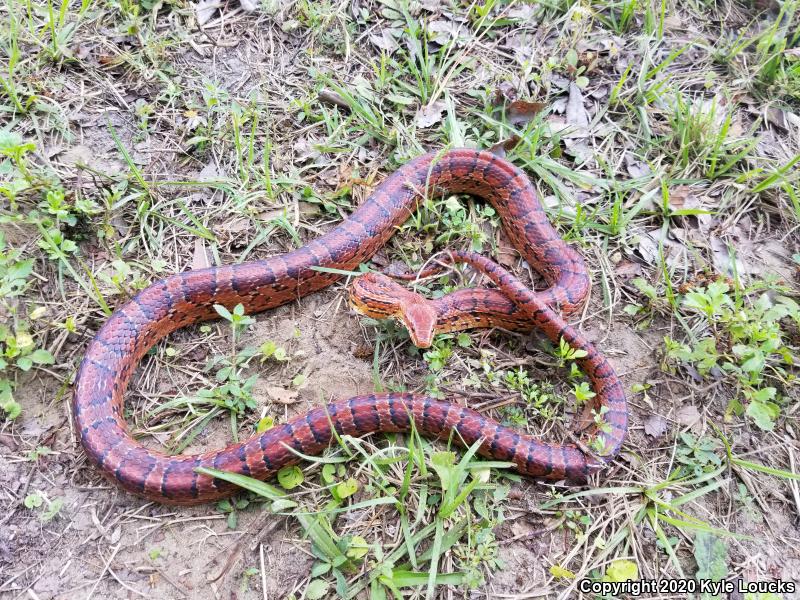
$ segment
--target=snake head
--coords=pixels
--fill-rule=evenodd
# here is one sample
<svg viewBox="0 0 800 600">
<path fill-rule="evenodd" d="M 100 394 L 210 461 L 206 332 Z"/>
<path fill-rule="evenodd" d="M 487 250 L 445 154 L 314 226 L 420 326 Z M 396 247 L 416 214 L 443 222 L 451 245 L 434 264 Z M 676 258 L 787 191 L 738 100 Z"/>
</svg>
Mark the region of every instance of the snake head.
<svg viewBox="0 0 800 600">
<path fill-rule="evenodd" d="M 409 332 L 412 341 L 418 348 L 427 348 L 431 346 L 438 317 L 436 310 L 430 301 L 421 295 L 407 289 L 381 273 L 367 273 L 357 278 L 350 289 L 350 303 L 357 312 L 369 317 L 379 319 L 394 318 L 402 322 Z"/>
</svg>

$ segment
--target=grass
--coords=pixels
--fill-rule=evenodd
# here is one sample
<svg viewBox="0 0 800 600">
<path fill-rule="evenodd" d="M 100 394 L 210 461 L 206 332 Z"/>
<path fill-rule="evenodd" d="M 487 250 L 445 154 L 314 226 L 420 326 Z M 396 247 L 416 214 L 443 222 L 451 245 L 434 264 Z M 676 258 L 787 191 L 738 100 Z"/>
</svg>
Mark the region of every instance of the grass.
<svg viewBox="0 0 800 600">
<path fill-rule="evenodd" d="M 498 548 L 492 529 L 504 521 L 500 504 L 509 492 L 509 485 L 489 482 L 489 470 L 507 468 L 509 464 L 474 460 L 476 444 L 457 462 L 454 452 L 436 450 L 413 431 L 407 436 L 399 436 L 388 447 L 376 448 L 371 443 L 347 437 L 338 438 L 339 448 L 320 461 L 312 457 L 302 457 L 315 466 L 305 472 L 295 467 L 285 467 L 277 477 L 284 490 L 247 477 L 214 470 L 202 471 L 241 486 L 267 502 L 266 509 L 277 515 L 288 515 L 296 519 L 311 542 L 316 560 L 306 593 L 335 588 L 339 597 L 352 598 L 368 587 L 372 598 L 400 597 L 404 588 L 424 589 L 426 597 L 432 597 L 439 585 L 479 585 L 485 580 L 485 569 L 503 568 L 496 552 Z M 397 519 L 402 536 L 393 542 L 337 533 L 333 528 L 341 515 L 348 510 L 375 510 L 382 518 Z M 440 563 L 452 549 L 459 571 L 440 573 Z M 307 504 L 318 499 L 319 492 L 332 496 L 318 511 Z M 350 462 L 355 462 L 359 480 L 348 476 Z M 346 507 L 346 501 L 357 494 L 363 499 Z M 302 497 L 290 492 L 305 483 Z M 439 480 L 435 483 L 427 481 L 434 472 Z M 424 552 L 421 546 L 432 537 L 432 542 Z M 317 493 L 308 493 L 308 484 L 317 489 Z"/>
<path fill-rule="evenodd" d="M 0 433 L 13 485 L 1 498 L 12 561 L 0 550 L 0 593 L 45 598 L 56 581 L 59 593 L 77 597 L 172 596 L 439 598 L 509 594 L 572 598 L 581 579 L 614 583 L 630 578 L 786 579 L 798 571 L 784 540 L 798 506 L 796 429 L 798 340 L 797 229 L 800 224 L 798 0 L 784 0 L 773 11 L 729 1 L 558 0 L 536 3 L 480 1 L 432 13 L 424 2 L 264 4 L 253 16 L 226 6 L 199 30 L 191 8 L 177 3 L 33 1 L 0 5 Z M 339 440 L 323 457 L 306 457 L 268 484 L 236 478 L 245 491 L 236 498 L 192 512 L 153 507 L 101 485 L 73 443 L 65 404 L 86 343 L 113 310 L 153 280 L 186 269 L 258 259 L 300 247 L 346 217 L 393 170 L 424 151 L 452 146 L 495 147 L 514 136 L 505 156 L 530 175 L 553 224 L 584 255 L 595 283 L 591 303 L 577 320 L 621 373 L 631 402 L 631 433 L 619 461 L 592 485 L 533 484 L 451 442 L 435 442 L 410 434 Z M 134 378 L 124 413 L 135 435 L 167 453 L 212 449 L 279 424 L 316 403 L 377 389 L 419 391 L 457 400 L 542 439 L 569 441 L 592 394 L 568 350 L 533 337 L 483 330 L 437 337 L 432 348 L 419 352 L 396 324 L 356 319 L 346 311 L 344 283 L 263 318 L 218 308 L 221 320 L 175 333 L 150 352 Z M 498 211 L 480 200 L 453 195 L 428 198 L 363 270 L 399 263 L 417 270 L 438 250 L 456 247 L 483 252 L 539 286 L 501 233 Z M 467 270 L 414 283 L 429 297 L 484 283 Z M 513 101 L 541 104 L 520 118 Z"/>
<path fill-rule="evenodd" d="M 800 62 L 790 49 L 796 48 L 800 37 L 794 25 L 800 4 L 795 0 L 782 3 L 778 14 L 768 20 L 754 19 L 745 30 L 734 39 L 721 45 L 720 49 L 715 53 L 715 59 L 725 65 L 737 76 L 742 77 L 755 92 L 766 96 L 775 95 L 796 102 L 800 97 Z"/>
</svg>

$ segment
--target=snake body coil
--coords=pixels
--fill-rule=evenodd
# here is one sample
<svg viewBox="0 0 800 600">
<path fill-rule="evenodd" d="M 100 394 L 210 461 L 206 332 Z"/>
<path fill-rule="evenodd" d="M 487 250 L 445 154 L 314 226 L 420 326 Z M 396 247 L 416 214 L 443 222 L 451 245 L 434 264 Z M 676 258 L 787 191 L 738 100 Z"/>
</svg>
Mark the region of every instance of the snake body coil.
<svg viewBox="0 0 800 600">
<path fill-rule="evenodd" d="M 191 505 L 214 500 L 234 493 L 235 486 L 195 472 L 197 467 L 209 467 L 267 479 L 283 467 L 300 461 L 290 448 L 309 456 L 321 452 L 332 441 L 331 425 L 340 434 L 359 436 L 374 432 L 408 431 L 412 421 L 424 436 L 446 438 L 453 434 L 468 445 L 482 439 L 481 455 L 513 462 L 520 473 L 543 478 L 581 480 L 616 454 L 627 432 L 627 409 L 623 387 L 609 364 L 577 330 L 567 325 L 562 318 L 579 308 L 588 294 L 589 278 L 582 258 L 560 238 L 547 219 L 524 172 L 490 153 L 466 149 L 420 156 L 391 174 L 354 213 L 327 234 L 288 254 L 258 261 L 179 273 L 150 285 L 111 316 L 89 345 L 75 384 L 73 414 L 82 445 L 92 463 L 124 489 L 160 503 Z M 471 409 L 425 396 L 405 393 L 374 394 L 333 402 L 225 449 L 205 454 L 170 456 L 147 449 L 132 438 L 123 417 L 123 395 L 139 360 L 157 341 L 180 327 L 217 317 L 213 304 L 233 307 L 241 302 L 248 314 L 276 307 L 332 284 L 342 275 L 313 269 L 320 266 L 350 271 L 372 256 L 416 208 L 425 191 L 432 189 L 454 193 L 468 193 L 488 200 L 498 212 L 508 237 L 527 262 L 543 276 L 551 287 L 534 294 L 496 264 L 468 253 L 454 253 L 453 259 L 471 263 L 493 279 L 498 289 L 460 290 L 434 302 L 437 332 L 479 326 L 498 326 L 514 329 L 540 328 L 556 344 L 562 338 L 587 355 L 578 361 L 592 383 L 598 426 L 591 432 L 594 457 L 576 446 L 545 444 L 501 425 Z"/>
</svg>

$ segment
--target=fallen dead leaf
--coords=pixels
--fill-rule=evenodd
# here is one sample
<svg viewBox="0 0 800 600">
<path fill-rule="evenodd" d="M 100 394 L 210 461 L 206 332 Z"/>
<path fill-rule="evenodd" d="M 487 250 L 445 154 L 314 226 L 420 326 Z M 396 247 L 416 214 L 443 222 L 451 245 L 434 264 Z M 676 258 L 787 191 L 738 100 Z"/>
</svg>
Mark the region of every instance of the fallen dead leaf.
<svg viewBox="0 0 800 600">
<path fill-rule="evenodd" d="M 398 49 L 399 45 L 394 37 L 392 29 L 384 29 L 378 34 L 370 34 L 369 39 L 371 43 L 381 50 L 383 50 L 389 54 L 391 54 Z"/>
<path fill-rule="evenodd" d="M 204 25 L 209 22 L 221 4 L 218 0 L 202 0 L 196 3 L 194 7 L 198 25 L 202 27 Z"/>
<path fill-rule="evenodd" d="M 192 270 L 207 268 L 211 265 L 210 264 L 204 241 L 201 237 L 194 240 L 194 250 L 192 262 Z"/>
<path fill-rule="evenodd" d="M 692 193 L 692 188 L 686 185 L 682 185 L 669 189 L 669 205 L 674 209 L 678 210 L 684 208 L 687 199 Z"/>
<path fill-rule="evenodd" d="M 645 433 L 655 438 L 661 437 L 666 432 L 668 425 L 666 420 L 658 414 L 653 414 L 644 422 L 644 429 Z"/>
<path fill-rule="evenodd" d="M 500 106 L 514 101 L 517 97 L 517 91 L 514 85 L 509 81 L 504 81 L 500 83 L 495 91 L 494 98 L 494 102 L 495 106 Z"/>
<path fill-rule="evenodd" d="M 519 136 L 514 135 L 507 139 L 499 142 L 490 147 L 488 151 L 501 158 L 505 158 L 506 154 L 518 144 L 520 140 Z"/>
<path fill-rule="evenodd" d="M 529 122 L 540 112 L 546 107 L 545 103 L 520 100 L 515 100 L 508 105 L 506 109 L 506 113 L 509 123 L 516 125 L 521 125 Z"/>
<path fill-rule="evenodd" d="M 641 276 L 643 271 L 641 263 L 639 263 L 627 260 L 622 260 L 615 268 L 615 274 L 624 279 L 630 279 L 636 277 Z"/>
<path fill-rule="evenodd" d="M 416 122 L 418 126 L 423 129 L 431 127 L 441 121 L 442 115 L 446 108 L 445 102 L 441 101 L 436 101 L 419 109 L 416 116 Z"/>
<path fill-rule="evenodd" d="M 569 95 L 566 107 L 566 121 L 574 130 L 568 135 L 571 137 L 579 137 L 588 135 L 589 124 L 590 124 L 589 116 L 584 106 L 584 99 L 580 89 L 573 81 L 569 85 Z"/>
<path fill-rule="evenodd" d="M 442 46 L 451 40 L 455 40 L 460 34 L 458 24 L 452 21 L 443 19 L 437 19 L 429 22 L 427 26 L 429 41 Z"/>
<path fill-rule="evenodd" d="M 687 405 L 680 408 L 676 413 L 676 420 L 681 424 L 691 428 L 700 422 L 701 416 L 697 408 L 692 405 Z"/>
<path fill-rule="evenodd" d="M 506 267 L 512 267 L 514 264 L 518 255 L 517 251 L 505 234 L 501 230 L 497 246 L 497 259 L 500 264 Z"/>
<path fill-rule="evenodd" d="M 294 390 L 289 390 L 279 386 L 267 386 L 265 390 L 268 396 L 274 401 L 281 404 L 294 404 L 298 399 L 298 392 Z"/>
<path fill-rule="evenodd" d="M 632 153 L 626 151 L 625 156 L 626 167 L 629 175 L 634 179 L 644 177 L 651 173 L 650 167 L 642 161 L 636 159 Z"/>
</svg>

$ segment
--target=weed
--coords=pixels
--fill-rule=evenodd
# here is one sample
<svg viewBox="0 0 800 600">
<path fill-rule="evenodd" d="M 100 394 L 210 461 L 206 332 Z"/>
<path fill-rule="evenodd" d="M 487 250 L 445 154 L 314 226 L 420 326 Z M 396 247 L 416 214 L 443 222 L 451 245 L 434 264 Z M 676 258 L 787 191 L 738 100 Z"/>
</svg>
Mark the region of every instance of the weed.
<svg viewBox="0 0 800 600">
<path fill-rule="evenodd" d="M 736 382 L 739 395 L 731 400 L 727 409 L 727 415 L 745 413 L 762 429 L 771 431 L 780 412 L 779 388 L 789 397 L 798 380 L 794 370 L 797 358 L 784 340 L 786 334 L 783 322 L 800 322 L 800 308 L 791 298 L 779 295 L 773 298 L 767 293 L 762 293 L 754 300 L 722 281 L 717 281 L 684 295 L 682 306 L 697 316 L 698 324 L 708 334 L 687 344 L 666 338 L 666 359 L 695 367 L 700 376 L 728 377 Z"/>
<path fill-rule="evenodd" d="M 678 477 L 685 476 L 699 477 L 706 473 L 713 471 L 722 464 L 722 460 L 718 453 L 721 446 L 719 442 L 711 438 L 699 438 L 688 432 L 681 432 L 680 437 L 680 444 L 677 449 L 675 459 L 680 465 L 675 472 Z"/>
<path fill-rule="evenodd" d="M 340 597 L 351 598 L 368 586 L 373 597 L 401 596 L 405 587 L 426 587 L 429 598 L 436 586 L 447 584 L 474 587 L 484 582 L 484 570 L 492 571 L 503 567 L 492 529 L 504 519 L 499 508 L 509 488 L 490 483 L 490 469 L 506 468 L 509 463 L 483 462 L 474 459 L 479 444 L 472 446 L 459 461 L 453 452 L 433 450 L 411 430 L 405 445 L 399 444 L 367 453 L 363 440 L 346 437 L 339 438 L 340 449 L 344 455 L 364 461 L 360 471 L 369 478 L 371 484 L 364 488 L 366 499 L 353 503 L 360 481 L 347 475 L 345 461 L 335 453 L 320 459 L 305 457 L 322 465 L 319 482 L 331 493 L 331 499 L 319 510 L 311 510 L 276 487 L 242 476 L 209 469 L 198 470 L 237 484 L 267 500 L 267 510 L 294 515 L 308 538 L 315 558 L 306 592 L 322 596 L 333 588 Z M 387 547 L 359 535 L 343 535 L 336 532 L 336 516 L 345 510 L 382 508 L 396 511 L 404 541 L 399 546 Z M 279 472 L 278 480 L 282 488 L 292 490 L 307 479 L 298 467 L 286 467 Z M 441 574 L 438 569 L 441 557 L 451 549 L 463 571 Z M 421 515 L 433 510 L 433 523 L 425 526 Z M 416 549 L 427 539 L 431 545 L 424 552 Z M 436 480 L 427 482 L 427 472 L 436 474 Z"/>
<path fill-rule="evenodd" d="M 27 495 L 23 500 L 23 504 L 27 509 L 34 510 L 43 509 L 39 516 L 40 521 L 45 522 L 49 522 L 58 516 L 64 504 L 64 497 L 59 497 L 51 499 L 42 491 L 37 491 Z"/>
<path fill-rule="evenodd" d="M 675 92 L 674 103 L 669 113 L 669 128 L 671 132 L 668 142 L 675 150 L 675 167 L 684 170 L 696 170 L 701 176 L 712 180 L 725 176 L 745 161 L 753 152 L 759 139 L 752 134 L 735 137 L 731 136 L 731 128 L 736 111 L 734 105 L 723 109 L 719 100 L 715 98 L 710 101 L 696 101 L 688 100 L 679 92 Z"/>
<path fill-rule="evenodd" d="M 587 356 L 587 352 L 584 350 L 574 348 L 562 337 L 556 350 L 556 356 L 559 362 L 559 366 L 563 367 L 568 363 Z"/>
<path fill-rule="evenodd" d="M 765 27 L 751 35 L 749 30 L 745 29 L 736 39 L 727 44 L 723 44 L 714 53 L 715 59 L 728 67 L 738 76 L 743 78 L 753 90 L 766 96 L 778 95 L 797 101 L 800 97 L 800 60 L 788 50 L 797 46 L 800 36 L 796 26 L 796 14 L 800 8 L 800 3 L 796 0 L 789 0 L 781 4 L 779 14 L 774 18 L 770 18 Z"/>
<path fill-rule="evenodd" d="M 182 438 L 175 451 L 181 452 L 207 425 L 210 420 L 220 411 L 229 411 L 231 422 L 231 432 L 234 440 L 238 440 L 239 425 L 237 420 L 258 406 L 252 392 L 258 378 L 257 374 L 245 376 L 245 371 L 253 358 L 259 354 L 259 350 L 253 346 L 238 350 L 238 342 L 243 331 L 256 321 L 245 314 L 243 305 L 238 304 L 231 311 L 220 305 L 213 306 L 218 314 L 229 324 L 231 336 L 231 350 L 229 354 L 220 354 L 209 360 L 206 366 L 206 371 L 215 371 L 214 379 L 218 385 L 199 389 L 190 397 L 183 397 L 167 403 L 156 409 L 155 413 L 176 409 L 182 406 L 190 410 L 191 424 L 189 428 L 183 430 L 174 441 Z"/>
<path fill-rule="evenodd" d="M 28 372 L 36 365 L 52 365 L 55 359 L 50 352 L 42 348 L 38 348 L 34 337 L 30 332 L 30 321 L 38 317 L 36 308 L 27 316 L 23 310 L 20 314 L 19 299 L 25 292 L 30 283 L 29 279 L 33 271 L 34 262 L 32 258 L 23 259 L 21 251 L 8 247 L 4 234 L 0 231 L 0 303 L 6 312 L 15 318 L 0 324 L 0 407 L 9 419 L 15 419 L 23 408 L 14 399 L 13 394 L 17 372 Z"/>
<path fill-rule="evenodd" d="M 504 412 L 510 424 L 519 427 L 525 427 L 531 419 L 538 417 L 548 421 L 559 419 L 559 409 L 563 407 L 564 400 L 556 392 L 553 386 L 549 383 L 532 381 L 529 377 L 528 372 L 521 368 L 500 373 L 502 382 L 509 391 L 519 392 L 522 400 L 522 406 L 512 405 L 505 407 Z"/>
</svg>

